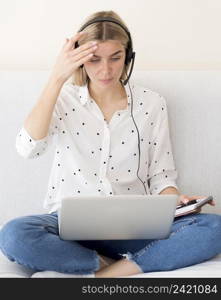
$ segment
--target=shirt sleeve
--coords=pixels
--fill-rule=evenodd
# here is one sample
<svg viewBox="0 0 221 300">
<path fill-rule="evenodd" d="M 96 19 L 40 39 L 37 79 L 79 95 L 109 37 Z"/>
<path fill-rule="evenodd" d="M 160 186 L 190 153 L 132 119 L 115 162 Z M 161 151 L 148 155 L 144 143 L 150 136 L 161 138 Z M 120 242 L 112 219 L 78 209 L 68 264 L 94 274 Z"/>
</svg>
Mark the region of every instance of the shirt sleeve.
<svg viewBox="0 0 221 300">
<path fill-rule="evenodd" d="M 57 136 L 60 131 L 59 114 L 57 110 L 57 105 L 55 105 L 54 111 L 53 111 L 49 128 L 47 136 L 41 139 L 37 140 L 33 139 L 28 132 L 23 126 L 18 133 L 16 137 L 16 149 L 19 155 L 20 154 L 22 157 L 27 158 L 37 158 L 44 154 L 47 150 L 49 147 L 55 140 Z"/>
<path fill-rule="evenodd" d="M 150 153 L 149 158 L 150 156 L 149 166 L 148 183 L 151 194 L 159 194 L 163 190 L 168 187 L 174 187 L 178 189 L 176 182 L 177 176 L 177 172 L 175 168 L 172 150 L 170 138 L 169 126 L 168 119 L 167 107 L 165 99 L 161 96 L 162 103 L 159 109 L 158 127 L 151 146 L 150 149 Z"/>
</svg>

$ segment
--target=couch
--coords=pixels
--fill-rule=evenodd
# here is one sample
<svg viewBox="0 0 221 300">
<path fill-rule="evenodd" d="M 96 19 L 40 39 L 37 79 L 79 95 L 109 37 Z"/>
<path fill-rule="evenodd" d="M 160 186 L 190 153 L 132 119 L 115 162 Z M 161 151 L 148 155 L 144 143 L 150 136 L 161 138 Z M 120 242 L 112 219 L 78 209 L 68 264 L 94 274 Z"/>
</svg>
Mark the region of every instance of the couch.
<svg viewBox="0 0 221 300">
<path fill-rule="evenodd" d="M 177 182 L 181 192 L 190 195 L 213 195 L 217 205 L 213 207 L 208 205 L 203 207 L 202 212 L 221 214 L 221 190 L 220 186 L 221 172 L 221 138 L 220 134 L 221 124 L 220 112 L 221 108 L 221 71 L 143 71 L 137 70 L 133 72 L 132 79 L 136 82 L 157 92 L 166 98 L 167 102 L 172 143 L 175 161 L 179 176 Z M 50 73 L 49 71 L 34 71 L 30 70 L 24 71 L 2 70 L 0 74 L 0 97 L 1 101 L 0 120 L 0 128 L 2 141 L 0 151 L 1 168 L 0 175 L 0 225 L 15 217 L 31 214 L 46 212 L 42 205 L 47 186 L 47 182 L 53 157 L 53 148 L 49 149 L 43 156 L 33 160 L 25 160 L 17 154 L 15 147 L 15 137 L 25 118 L 37 100 Z M 208 261 L 186 268 L 165 272 L 154 272 L 134 275 L 128 277 L 221 277 L 221 254 Z M 33 271 L 8 260 L 4 255 L 0 252 L 0 277 L 32 277 Z"/>
</svg>

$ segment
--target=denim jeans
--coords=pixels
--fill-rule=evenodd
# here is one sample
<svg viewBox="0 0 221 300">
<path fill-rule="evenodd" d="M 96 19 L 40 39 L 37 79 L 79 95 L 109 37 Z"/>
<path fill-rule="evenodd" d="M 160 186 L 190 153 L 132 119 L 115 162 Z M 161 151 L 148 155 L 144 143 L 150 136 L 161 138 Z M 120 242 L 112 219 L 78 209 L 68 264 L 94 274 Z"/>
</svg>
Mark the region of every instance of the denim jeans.
<svg viewBox="0 0 221 300">
<path fill-rule="evenodd" d="M 6 223 L 0 232 L 0 248 L 5 256 L 9 259 L 37 271 L 49 270 L 64 273 L 87 274 L 93 273 L 99 269 L 99 254 L 107 256 L 117 260 L 123 257 L 135 263 L 141 272 L 147 272 L 171 270 L 189 266 L 195 264 L 200 263 L 213 257 L 221 252 L 221 215 L 199 213 L 181 217 L 174 220 L 169 237 L 165 239 L 155 240 L 104 240 L 66 241 L 59 238 L 58 231 L 58 220 L 56 212 L 51 214 L 34 215 L 16 218 Z"/>
</svg>

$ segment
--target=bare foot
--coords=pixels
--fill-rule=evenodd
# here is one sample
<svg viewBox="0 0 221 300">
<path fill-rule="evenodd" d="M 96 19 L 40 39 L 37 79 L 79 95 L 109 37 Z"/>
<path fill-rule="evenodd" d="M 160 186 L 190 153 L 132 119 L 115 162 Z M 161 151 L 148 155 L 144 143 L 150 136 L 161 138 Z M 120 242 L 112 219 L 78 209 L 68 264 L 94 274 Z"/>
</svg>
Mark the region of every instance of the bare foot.
<svg viewBox="0 0 221 300">
<path fill-rule="evenodd" d="M 105 267 L 95 272 L 95 277 L 109 277 L 107 278 L 121 277 L 133 275 L 141 273 L 143 273 L 142 271 L 137 264 L 133 262 L 126 259 L 121 259 L 117 261 L 108 266 Z"/>
<path fill-rule="evenodd" d="M 99 255 L 100 264 L 100 268 L 99 270 L 104 268 L 114 263 L 115 262 L 117 261 L 113 259 L 99 254 L 98 257 Z"/>
</svg>

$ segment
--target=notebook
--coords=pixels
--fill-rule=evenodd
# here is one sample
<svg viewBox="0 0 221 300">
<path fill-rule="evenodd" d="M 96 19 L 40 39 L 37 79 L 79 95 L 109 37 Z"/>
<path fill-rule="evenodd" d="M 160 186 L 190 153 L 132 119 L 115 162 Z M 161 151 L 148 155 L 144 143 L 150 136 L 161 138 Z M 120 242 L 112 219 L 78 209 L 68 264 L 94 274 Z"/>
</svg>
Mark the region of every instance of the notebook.
<svg viewBox="0 0 221 300">
<path fill-rule="evenodd" d="M 61 199 L 61 205 L 58 211 L 58 217 L 59 235 L 62 240 L 103 240 L 136 239 L 163 239 L 169 236 L 176 209 L 178 199 L 178 195 L 170 195 L 125 195 L 103 196 L 78 196 L 68 197 Z"/>
<path fill-rule="evenodd" d="M 199 211 L 197 210 L 209 202 L 213 200 L 213 196 L 207 196 L 209 197 L 198 199 L 192 200 L 190 201 L 186 204 L 182 204 L 177 206 L 176 210 L 175 217 L 178 217 L 190 214 L 197 212 Z"/>
</svg>

